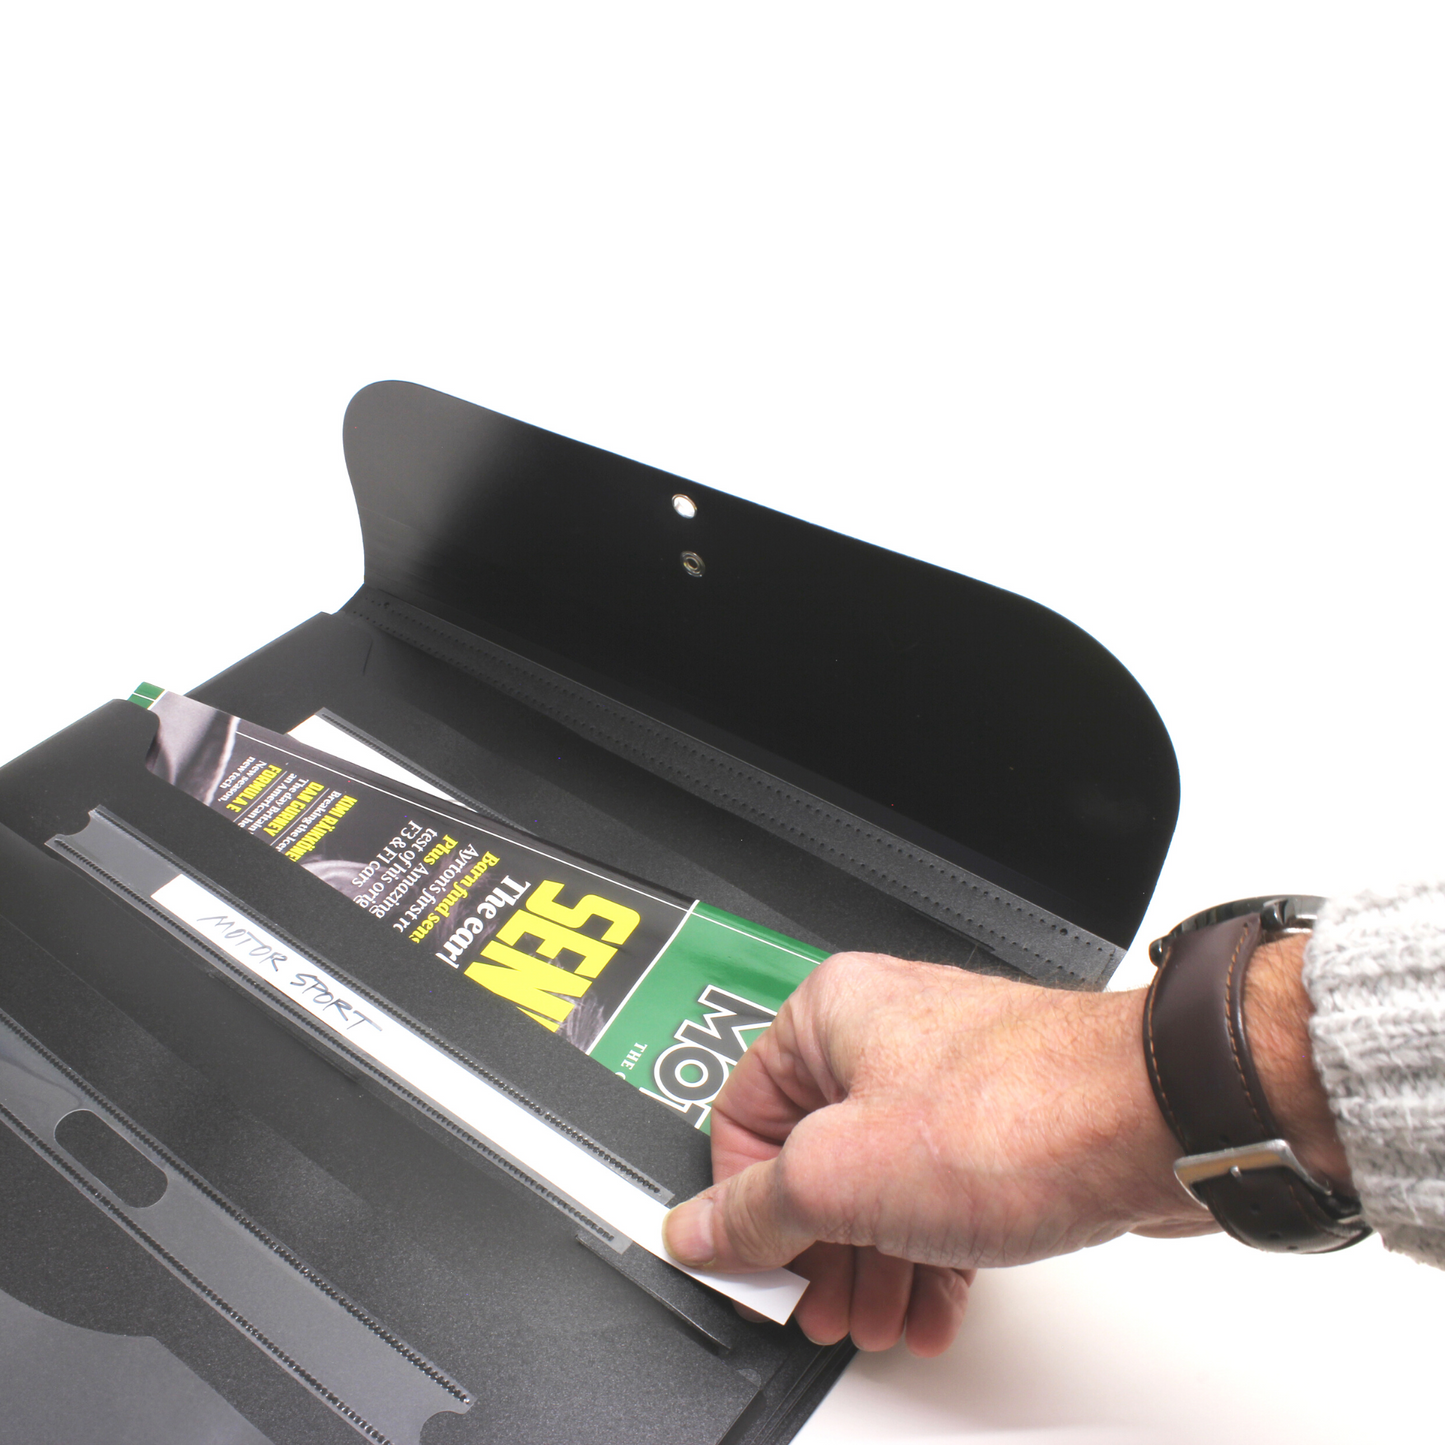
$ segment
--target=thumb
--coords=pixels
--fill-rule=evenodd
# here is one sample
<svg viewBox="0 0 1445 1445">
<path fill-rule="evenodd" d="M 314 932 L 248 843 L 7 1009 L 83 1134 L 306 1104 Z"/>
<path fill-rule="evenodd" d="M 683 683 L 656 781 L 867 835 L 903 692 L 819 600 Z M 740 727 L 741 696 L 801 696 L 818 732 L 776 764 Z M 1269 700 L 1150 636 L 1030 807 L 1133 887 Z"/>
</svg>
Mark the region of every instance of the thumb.
<svg viewBox="0 0 1445 1445">
<path fill-rule="evenodd" d="M 775 1268 L 793 1259 L 816 1240 L 816 1233 L 801 1217 L 784 1190 L 777 1159 L 754 1164 L 673 1209 L 664 1219 L 664 1242 L 676 1261 L 693 1268 L 710 1268 L 726 1271 L 744 1271 Z"/>
</svg>

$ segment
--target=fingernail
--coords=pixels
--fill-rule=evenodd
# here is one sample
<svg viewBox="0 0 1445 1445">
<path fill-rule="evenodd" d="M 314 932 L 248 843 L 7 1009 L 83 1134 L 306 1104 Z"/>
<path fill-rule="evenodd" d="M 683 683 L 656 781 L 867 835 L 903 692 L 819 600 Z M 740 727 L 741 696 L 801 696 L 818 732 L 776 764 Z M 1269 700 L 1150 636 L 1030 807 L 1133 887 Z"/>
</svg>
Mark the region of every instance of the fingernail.
<svg viewBox="0 0 1445 1445">
<path fill-rule="evenodd" d="M 669 1251 L 678 1262 L 693 1267 L 706 1267 L 716 1262 L 716 1251 L 713 1239 L 713 1201 L 708 1198 L 694 1198 L 671 1210 L 664 1222 L 664 1240 Z"/>
</svg>

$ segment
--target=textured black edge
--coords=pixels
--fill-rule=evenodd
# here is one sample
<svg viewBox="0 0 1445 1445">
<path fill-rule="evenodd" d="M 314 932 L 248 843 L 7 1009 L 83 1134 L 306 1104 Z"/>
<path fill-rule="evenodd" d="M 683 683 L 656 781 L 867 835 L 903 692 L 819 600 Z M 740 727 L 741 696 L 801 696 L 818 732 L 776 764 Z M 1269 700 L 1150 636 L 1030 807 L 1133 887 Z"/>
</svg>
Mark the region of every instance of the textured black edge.
<svg viewBox="0 0 1445 1445">
<path fill-rule="evenodd" d="M 831 1389 L 858 1351 L 851 1341 L 846 1339 L 833 1346 L 820 1349 L 810 1366 L 802 1373 L 775 1408 L 754 1424 L 735 1436 L 726 1436 L 720 1445 L 785 1445 L 794 1438 Z"/>
<path fill-rule="evenodd" d="M 351 598 L 342 610 L 381 632 L 491 685 L 619 756 L 755 824 L 893 896 L 988 950 L 994 956 L 1039 980 L 1065 976 L 1079 984 L 1103 986 L 1126 950 L 870 823 L 840 807 L 508 649 L 369 586 Z M 970 915 L 914 880 L 865 860 L 827 840 L 817 824 L 849 834 L 954 887 L 968 890 L 990 910 L 1012 912 L 1028 924 L 1031 936 L 1049 936 L 1066 947 L 1049 953 Z M 642 735 L 689 757 L 687 769 L 626 735 Z M 775 799 L 773 810 L 737 792 L 737 782 Z"/>
</svg>

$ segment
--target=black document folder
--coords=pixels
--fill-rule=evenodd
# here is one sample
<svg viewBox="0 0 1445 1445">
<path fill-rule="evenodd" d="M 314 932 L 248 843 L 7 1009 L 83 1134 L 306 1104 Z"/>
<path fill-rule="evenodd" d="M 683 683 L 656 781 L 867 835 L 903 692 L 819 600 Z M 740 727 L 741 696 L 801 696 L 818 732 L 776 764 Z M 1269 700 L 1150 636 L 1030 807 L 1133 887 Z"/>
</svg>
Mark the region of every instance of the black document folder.
<svg viewBox="0 0 1445 1445">
<path fill-rule="evenodd" d="M 848 1362 L 850 1346 L 814 1347 L 795 1326 L 744 1321 L 722 1297 L 624 1239 L 609 1238 L 530 1178 L 257 999 L 157 914 L 126 869 L 143 857 L 186 872 L 359 990 L 383 997 L 546 1122 L 666 1203 L 710 1182 L 707 1136 L 496 997 L 457 1008 L 416 973 L 387 968 L 391 941 L 343 897 L 147 770 L 156 717 L 116 700 L 0 770 L 0 1441 L 519 1442 L 760 1445 L 790 1439 Z M 366 581 L 339 613 L 312 618 L 193 692 L 202 701 L 283 733 L 319 711 L 458 796 L 583 855 L 819 947 L 873 950 L 1075 987 L 1101 987 L 1133 938 L 1161 865 L 1177 813 L 1178 775 L 1165 728 L 1137 684 L 1095 640 L 1037 604 L 407 383 L 364 389 L 347 410 L 344 442 L 365 536 Z"/>
</svg>

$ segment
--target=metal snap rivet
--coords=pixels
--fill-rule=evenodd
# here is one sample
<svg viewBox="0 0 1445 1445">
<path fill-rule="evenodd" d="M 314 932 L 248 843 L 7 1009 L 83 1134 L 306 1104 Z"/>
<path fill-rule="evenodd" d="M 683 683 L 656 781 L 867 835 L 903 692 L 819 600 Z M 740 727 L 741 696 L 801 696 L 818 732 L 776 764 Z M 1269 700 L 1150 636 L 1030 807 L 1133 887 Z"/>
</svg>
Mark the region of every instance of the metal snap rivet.
<svg viewBox="0 0 1445 1445">
<path fill-rule="evenodd" d="M 697 553 L 690 551 L 684 551 L 681 555 L 681 562 L 684 569 L 691 577 L 702 577 L 705 571 L 705 564 L 702 558 Z"/>
</svg>

